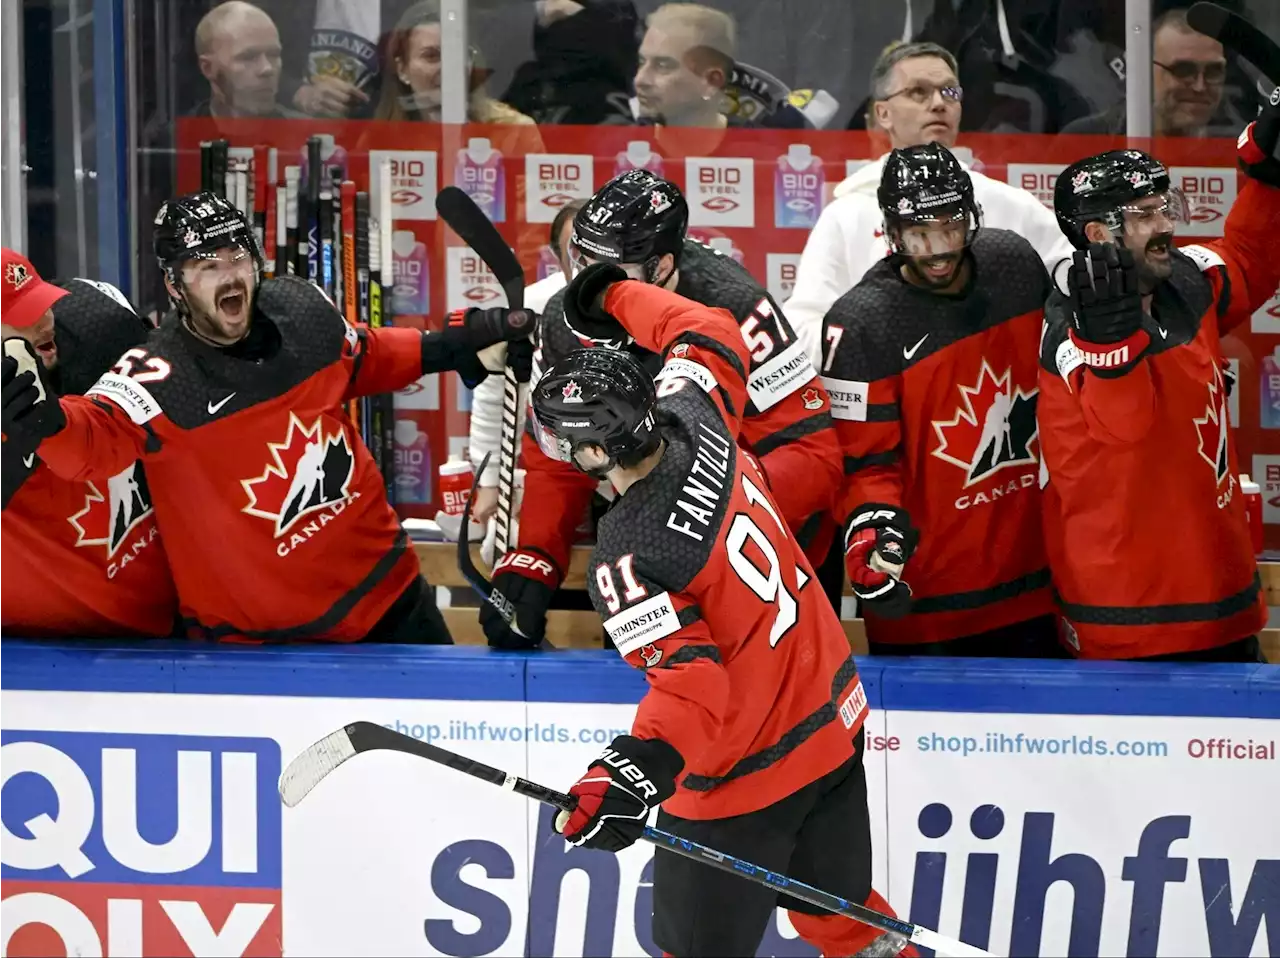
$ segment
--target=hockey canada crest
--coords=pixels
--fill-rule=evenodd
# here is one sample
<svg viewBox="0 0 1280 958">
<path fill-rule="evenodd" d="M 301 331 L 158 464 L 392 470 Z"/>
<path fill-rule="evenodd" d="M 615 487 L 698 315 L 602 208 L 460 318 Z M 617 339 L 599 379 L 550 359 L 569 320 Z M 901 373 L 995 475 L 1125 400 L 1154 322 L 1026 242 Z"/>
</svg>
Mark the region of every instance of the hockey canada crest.
<svg viewBox="0 0 1280 958">
<path fill-rule="evenodd" d="M 19 263 L 11 263 L 6 267 L 5 274 L 5 281 L 16 290 L 21 289 L 31 278 L 31 274 L 23 264 Z"/>
<path fill-rule="evenodd" d="M 114 559 L 133 531 L 153 512 L 152 502 L 141 462 L 135 462 L 118 474 L 109 478 L 104 487 L 101 483 L 87 482 L 84 508 L 67 519 L 77 533 L 76 547 L 105 546 L 107 559 Z"/>
<path fill-rule="evenodd" d="M 1213 468 L 1217 485 L 1222 484 L 1229 474 L 1229 431 L 1228 400 L 1221 370 L 1215 364 L 1212 377 L 1208 383 L 1208 399 L 1203 416 L 1193 420 L 1199 439 L 1199 455 Z"/>
<path fill-rule="evenodd" d="M 566 403 L 583 403 L 580 385 L 574 380 L 570 380 L 562 389 L 562 401 Z"/>
<path fill-rule="evenodd" d="M 816 410 L 822 408 L 823 402 L 822 396 L 818 389 L 814 387 L 810 387 L 802 393 L 802 401 L 805 409 L 810 410 Z"/>
<path fill-rule="evenodd" d="M 1038 463 L 1036 444 L 1038 433 L 1036 418 L 1037 389 L 1024 390 L 1013 382 L 1011 367 L 997 375 L 984 359 L 974 386 L 958 385 L 961 401 L 952 419 L 931 423 L 939 442 L 932 455 L 965 470 L 965 488 L 982 481 L 1008 467 Z"/>
<path fill-rule="evenodd" d="M 268 463 L 260 476 L 241 481 L 248 500 L 242 512 L 272 521 L 276 538 L 281 537 L 302 518 L 324 510 L 318 522 L 322 525 L 341 512 L 351 495 L 350 487 L 354 474 L 354 457 L 346 432 L 339 423 L 320 415 L 307 427 L 291 412 L 287 432 L 282 443 L 268 442 Z"/>
</svg>

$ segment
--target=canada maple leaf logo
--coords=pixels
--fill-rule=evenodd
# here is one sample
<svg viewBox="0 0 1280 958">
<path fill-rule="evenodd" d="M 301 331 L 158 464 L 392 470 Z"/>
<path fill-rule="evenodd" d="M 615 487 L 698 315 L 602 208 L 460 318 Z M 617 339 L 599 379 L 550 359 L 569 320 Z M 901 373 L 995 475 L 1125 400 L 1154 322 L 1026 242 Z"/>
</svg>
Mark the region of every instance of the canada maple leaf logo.
<svg viewBox="0 0 1280 958">
<path fill-rule="evenodd" d="M 1013 383 L 1011 367 L 997 376 L 984 358 L 975 386 L 958 385 L 962 400 L 953 419 L 931 423 L 939 442 L 932 455 L 965 470 L 965 488 L 983 480 L 1005 468 L 1038 462 L 1035 443 L 1039 433 L 1035 415 L 1038 389 L 1025 390 Z"/>
<path fill-rule="evenodd" d="M 1193 420 L 1199 439 L 1199 455 L 1214 469 L 1217 484 L 1221 484 L 1229 473 L 1227 398 L 1220 369 L 1215 364 L 1212 377 L 1207 386 L 1209 394 L 1204 416 Z"/>
<path fill-rule="evenodd" d="M 354 471 L 354 457 L 345 431 L 339 423 L 333 432 L 325 431 L 326 416 L 319 416 L 307 427 L 291 411 L 285 440 L 280 443 L 267 442 L 270 461 L 260 476 L 241 481 L 249 501 L 241 512 L 273 521 L 276 538 L 281 536 L 302 517 L 323 508 L 346 500 Z"/>
<path fill-rule="evenodd" d="M 135 462 L 118 474 L 108 479 L 105 488 L 98 483 L 86 482 L 85 507 L 67 519 L 77 532 L 76 547 L 105 546 L 108 558 L 112 558 L 125 542 L 132 531 L 153 512 L 152 502 L 141 463 Z"/>
</svg>

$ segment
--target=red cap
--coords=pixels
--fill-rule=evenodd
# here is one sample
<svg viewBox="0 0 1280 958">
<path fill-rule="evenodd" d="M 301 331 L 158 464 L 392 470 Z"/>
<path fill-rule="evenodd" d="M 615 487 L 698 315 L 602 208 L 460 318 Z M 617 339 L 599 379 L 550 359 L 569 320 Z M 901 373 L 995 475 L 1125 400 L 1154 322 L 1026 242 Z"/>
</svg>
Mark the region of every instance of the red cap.
<svg viewBox="0 0 1280 958">
<path fill-rule="evenodd" d="M 27 258 L 10 248 L 0 248 L 2 255 L 2 268 L 0 272 L 0 323 L 19 328 L 31 327 L 49 310 L 54 303 L 68 292 L 43 280 Z"/>
</svg>

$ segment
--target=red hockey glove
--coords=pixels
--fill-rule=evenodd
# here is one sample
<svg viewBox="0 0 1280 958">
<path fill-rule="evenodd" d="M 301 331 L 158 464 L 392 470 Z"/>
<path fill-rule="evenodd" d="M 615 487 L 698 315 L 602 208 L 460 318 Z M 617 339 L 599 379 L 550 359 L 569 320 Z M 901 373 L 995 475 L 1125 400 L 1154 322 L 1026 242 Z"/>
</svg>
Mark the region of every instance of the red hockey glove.
<svg viewBox="0 0 1280 958">
<path fill-rule="evenodd" d="M 615 852 L 625 849 L 639 839 L 648 820 L 650 810 L 674 794 L 676 779 L 684 767 L 684 760 L 675 748 L 660 739 L 641 739 L 628 735 L 617 736 L 568 792 L 578 801 L 573 812 L 560 811 L 553 825 L 572 845 Z"/>
<path fill-rule="evenodd" d="M 481 606 L 479 621 L 491 647 L 507 650 L 523 650 L 539 648 L 545 636 L 546 615 L 551 599 L 562 580 L 558 569 L 545 555 L 533 550 L 514 550 L 505 554 L 495 567 L 492 583 L 498 604 L 513 612 L 514 621 L 508 622 L 492 601 Z"/>
<path fill-rule="evenodd" d="M 1150 335 L 1142 328 L 1143 312 L 1136 264 L 1130 250 L 1111 244 L 1091 243 L 1087 250 L 1076 250 L 1067 278 L 1071 305 L 1070 339 L 1081 352 L 1085 363 L 1094 374 L 1107 378 L 1114 378 L 1128 372 L 1136 365 L 1150 342 Z"/>
<path fill-rule="evenodd" d="M 911 527 L 909 515 L 900 507 L 882 504 L 867 504 L 856 510 L 849 523 L 845 539 L 845 564 L 855 595 L 875 613 L 886 618 L 898 618 L 909 612 L 911 591 L 908 585 L 900 580 L 904 565 L 915 549 L 919 536 L 918 531 Z"/>
<path fill-rule="evenodd" d="M 1280 187 L 1280 85 L 1271 94 L 1267 103 L 1263 106 L 1256 120 L 1250 123 L 1240 135 L 1238 141 L 1238 163 L 1245 173 L 1254 179 L 1274 187 Z"/>
</svg>

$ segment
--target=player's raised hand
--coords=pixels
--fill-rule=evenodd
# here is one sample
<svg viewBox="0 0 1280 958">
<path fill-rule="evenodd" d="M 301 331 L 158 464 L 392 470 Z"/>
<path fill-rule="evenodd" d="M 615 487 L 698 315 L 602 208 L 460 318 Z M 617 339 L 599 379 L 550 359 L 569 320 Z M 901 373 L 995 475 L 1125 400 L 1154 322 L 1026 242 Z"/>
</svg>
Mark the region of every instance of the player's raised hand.
<svg viewBox="0 0 1280 958">
<path fill-rule="evenodd" d="M 619 348 L 630 342 L 631 338 L 621 323 L 603 309 L 603 300 L 611 285 L 630 278 L 621 267 L 608 263 L 595 263 L 580 271 L 566 288 L 564 299 L 565 322 L 585 346 L 604 345 Z"/>
<path fill-rule="evenodd" d="M 428 333 L 424 335 L 424 369 L 434 368 L 426 359 L 426 351 L 435 346 L 437 335 L 453 358 L 452 367 L 458 371 L 466 386 L 472 389 L 486 378 L 489 372 L 500 372 L 508 361 L 517 368 L 518 381 L 528 381 L 528 367 L 531 363 L 532 349 L 528 339 L 536 328 L 537 314 L 525 309 L 512 310 L 505 307 L 494 307 L 486 309 L 474 308 L 454 311 L 447 316 L 440 334 Z"/>
<path fill-rule="evenodd" d="M 1252 178 L 1275 187 L 1280 187 L 1280 85 L 1271 92 L 1268 102 L 1262 107 L 1257 118 L 1244 129 L 1238 139 L 1238 161 L 1242 169 Z"/>
<path fill-rule="evenodd" d="M 1082 352 L 1086 364 L 1096 371 L 1125 372 L 1139 359 L 1149 342 L 1149 334 L 1142 329 L 1143 313 L 1137 266 L 1131 251 L 1113 244 L 1091 243 L 1087 250 L 1075 251 L 1067 277 L 1071 308 L 1071 339 Z"/>
<path fill-rule="evenodd" d="M 868 504 L 854 512 L 846 533 L 845 564 L 855 595 L 875 613 L 885 618 L 896 618 L 906 614 L 910 607 L 911 589 L 901 578 L 905 564 L 915 549 L 920 534 L 911 525 L 908 513 L 899 507 L 880 504 Z"/>
<path fill-rule="evenodd" d="M 650 810 L 674 794 L 676 779 L 684 767 L 684 759 L 674 747 L 659 739 L 644 739 L 624 735 L 616 737 L 568 792 L 579 802 L 573 812 L 559 811 L 553 827 L 573 845 L 614 852 L 623 850 L 639 839 L 647 822 Z"/>
<path fill-rule="evenodd" d="M 34 350 L 26 340 L 19 337 L 11 337 L 3 341 L 3 359 L 0 363 L 0 384 L 2 388 L 0 399 L 0 420 L 7 441 L 19 443 L 23 448 L 36 448 L 40 442 L 60 431 L 66 425 L 66 418 L 57 396 L 50 387 L 48 376 Z"/>
</svg>

